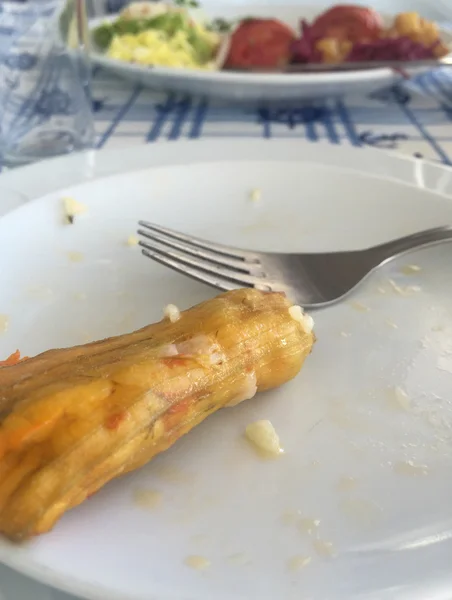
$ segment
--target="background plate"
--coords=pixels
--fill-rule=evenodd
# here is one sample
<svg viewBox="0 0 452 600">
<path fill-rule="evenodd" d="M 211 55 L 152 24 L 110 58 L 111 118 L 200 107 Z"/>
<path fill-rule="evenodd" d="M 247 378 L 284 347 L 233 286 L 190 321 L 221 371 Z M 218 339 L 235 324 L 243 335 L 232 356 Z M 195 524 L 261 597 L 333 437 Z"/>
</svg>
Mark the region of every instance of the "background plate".
<svg viewBox="0 0 452 600">
<path fill-rule="evenodd" d="M 297 74 L 261 74 L 237 73 L 225 71 L 208 71 L 155 67 L 151 68 L 111 59 L 99 52 L 93 51 L 92 56 L 93 62 L 128 80 L 140 83 L 153 89 L 179 92 L 240 101 L 275 101 L 279 102 L 347 95 L 355 93 L 370 93 L 401 80 L 401 76 L 395 74 L 389 69 L 376 69 L 352 72 Z M 208 2 L 202 4 L 204 14 L 210 18 L 221 17 L 230 20 L 249 16 L 278 18 L 298 31 L 300 19 L 305 18 L 311 21 L 321 10 L 318 5 L 277 4 L 236 3 L 226 4 Z M 95 27 L 106 19 L 101 18 L 90 21 L 90 27 Z M 451 34 L 444 31 L 442 35 L 447 44 L 452 42 Z M 413 72 L 420 73 L 429 70 L 416 68 Z M 390 12 L 397 11 L 396 7 L 390 6 Z"/>
</svg>

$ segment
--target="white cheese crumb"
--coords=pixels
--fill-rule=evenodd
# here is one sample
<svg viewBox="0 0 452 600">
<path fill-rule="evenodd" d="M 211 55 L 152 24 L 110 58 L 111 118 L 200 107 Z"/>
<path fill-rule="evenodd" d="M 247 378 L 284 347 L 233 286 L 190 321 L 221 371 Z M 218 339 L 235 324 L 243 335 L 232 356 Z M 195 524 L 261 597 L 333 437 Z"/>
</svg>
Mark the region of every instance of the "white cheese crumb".
<svg viewBox="0 0 452 600">
<path fill-rule="evenodd" d="M 250 200 L 253 202 L 257 202 L 261 199 L 261 195 L 262 195 L 261 189 L 257 188 L 254 188 L 250 191 L 249 196 Z"/>
<path fill-rule="evenodd" d="M 236 397 L 227 404 L 228 407 L 233 407 L 246 400 L 250 399 L 254 397 L 257 391 L 257 383 L 255 371 L 251 373 L 246 374 L 243 386 L 240 389 Z"/>
<path fill-rule="evenodd" d="M 137 246 L 139 244 L 139 240 L 137 236 L 133 235 L 130 235 L 127 240 L 127 245 L 131 247 Z"/>
<path fill-rule="evenodd" d="M 247 425 L 245 433 L 248 439 L 256 448 L 258 450 L 262 452 L 267 456 L 276 457 L 280 456 L 283 452 L 281 447 L 279 438 L 272 424 L 269 420 L 261 420 Z"/>
<path fill-rule="evenodd" d="M 314 326 L 314 322 L 313 318 L 309 315 L 305 314 L 302 308 L 298 305 L 294 305 L 289 308 L 289 313 L 290 317 L 300 323 L 305 333 L 310 334 L 312 331 Z"/>
<path fill-rule="evenodd" d="M 181 316 L 181 313 L 177 306 L 173 304 L 169 304 L 165 307 L 164 312 L 164 314 L 165 318 L 169 319 L 171 323 L 174 323 L 180 320 Z"/>
<path fill-rule="evenodd" d="M 84 205 L 78 202 L 72 197 L 64 197 L 62 199 L 64 207 L 65 217 L 65 222 L 71 225 L 74 221 L 74 217 L 82 214 L 87 211 L 87 207 Z"/>
<path fill-rule="evenodd" d="M 168 344 L 163 346 L 159 349 L 158 356 L 163 358 L 166 357 L 177 356 L 179 353 L 176 345 L 174 344 Z"/>
</svg>

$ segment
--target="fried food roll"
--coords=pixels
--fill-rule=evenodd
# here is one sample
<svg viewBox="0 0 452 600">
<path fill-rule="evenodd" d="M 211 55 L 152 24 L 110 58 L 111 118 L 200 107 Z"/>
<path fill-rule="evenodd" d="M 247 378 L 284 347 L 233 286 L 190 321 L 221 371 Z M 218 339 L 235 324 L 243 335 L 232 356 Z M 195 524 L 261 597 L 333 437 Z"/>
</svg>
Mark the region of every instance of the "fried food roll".
<svg viewBox="0 0 452 600">
<path fill-rule="evenodd" d="M 231 406 L 254 396 L 256 392 L 278 386 L 296 376 L 313 345 L 312 319 L 290 303 L 283 294 L 244 289 L 226 293 L 179 314 L 174 310 L 162 321 L 132 333 L 77 347 L 49 351 L 13 366 L 0 367 L 0 532 L 17 542 L 48 531 L 66 511 L 82 502 L 112 479 L 144 465 L 219 408 Z"/>
</svg>

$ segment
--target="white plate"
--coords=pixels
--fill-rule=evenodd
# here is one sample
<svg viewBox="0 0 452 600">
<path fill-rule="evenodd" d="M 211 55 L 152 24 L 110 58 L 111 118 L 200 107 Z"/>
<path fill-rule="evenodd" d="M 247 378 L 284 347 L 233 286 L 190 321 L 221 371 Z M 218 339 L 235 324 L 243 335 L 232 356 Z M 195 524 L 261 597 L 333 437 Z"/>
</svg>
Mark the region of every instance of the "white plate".
<svg viewBox="0 0 452 600">
<path fill-rule="evenodd" d="M 157 67 L 151 68 L 111 59 L 99 52 L 92 51 L 92 61 L 115 73 L 119 76 L 154 89 L 187 93 L 233 100 L 275 100 L 282 101 L 287 100 L 321 98 L 328 96 L 341 96 L 356 93 L 370 93 L 401 80 L 401 77 L 389 69 L 374 69 L 351 72 L 300 74 L 258 74 L 236 73 L 224 71 L 205 71 Z M 231 5 L 211 4 L 203 5 L 203 12 L 210 18 L 220 17 L 231 19 L 249 16 L 278 18 L 298 31 L 301 17 L 311 20 L 319 13 L 319 7 L 308 5 L 259 5 L 249 3 Z M 452 42 L 452 36 L 444 31 L 443 37 L 446 42 Z M 103 19 L 97 19 L 91 22 L 91 28 L 101 23 Z M 415 69 L 416 74 L 427 70 Z"/>
<path fill-rule="evenodd" d="M 149 466 L 110 485 L 84 505 L 68 514 L 52 533 L 20 548 L 0 541 L 1 561 L 42 581 L 88 598 L 143 600 L 193 600 L 275 598 L 393 598 L 395 588 L 398 598 L 449 597 L 452 586 L 449 565 L 450 551 L 450 408 L 451 356 L 450 246 L 442 246 L 408 257 L 370 279 L 354 299 L 373 310 L 361 313 L 348 302 L 316 314 L 319 341 L 300 378 L 283 388 L 215 416 Z M 142 160 L 160 156 L 160 165 L 66 188 L 28 204 L 0 220 L 1 312 L 10 315 L 10 330 L 0 338 L 1 356 L 18 347 L 30 355 L 51 346 L 78 343 L 86 336 L 97 337 L 124 331 L 159 318 L 162 306 L 173 300 L 183 307 L 210 296 L 212 291 L 151 263 L 123 243 L 141 217 L 231 243 L 266 248 L 309 250 L 359 247 L 418 229 L 452 221 L 452 203 L 448 197 L 413 186 L 358 173 L 351 169 L 298 160 L 304 145 L 284 142 L 202 143 L 172 145 L 155 147 Z M 261 463 L 240 439 L 246 423 L 258 418 L 272 419 L 288 452 L 276 463 Z M 336 546 L 338 557 L 331 561 L 317 556 L 309 539 L 296 524 L 283 524 L 283 513 L 299 509 L 304 517 L 320 519 L 319 535 Z M 61 225 L 60 197 L 69 194 L 88 205 L 89 213 L 70 228 Z M 132 494 L 137 487 L 162 490 L 164 505 L 153 513 L 133 505 Z M 402 162 L 438 185 L 450 186 L 450 171 L 409 160 Z M 398 384 L 406 390 L 416 410 L 399 411 L 386 390 Z M 356 166 L 359 154 L 379 162 L 377 152 L 338 148 L 329 154 Z M 212 560 L 212 566 L 205 574 L 189 570 L 182 562 L 188 554 L 201 554 Z M 298 554 L 312 555 L 312 563 L 300 573 L 290 573 L 286 561 Z M 429 467 L 426 475 L 413 476 L 396 472 L 405 459 Z M 403 297 L 392 290 L 388 277 L 402 286 L 420 285 L 423 290 Z M 231 564 L 227 556 L 244 552 L 253 562 L 249 565 Z M 399 271 L 406 263 L 420 264 L 424 270 L 408 277 Z M 253 204 L 247 196 L 250 188 L 262 188 L 262 202 Z M 339 490 L 341 477 L 356 477 L 355 489 Z M 57 165 L 75 164 L 77 158 L 43 164 L 41 174 Z M 83 250 L 85 260 L 73 264 L 66 254 Z M 18 173 L 7 174 L 0 183 L 10 189 Z M 75 296 L 80 292 L 88 294 L 85 302 Z"/>
</svg>

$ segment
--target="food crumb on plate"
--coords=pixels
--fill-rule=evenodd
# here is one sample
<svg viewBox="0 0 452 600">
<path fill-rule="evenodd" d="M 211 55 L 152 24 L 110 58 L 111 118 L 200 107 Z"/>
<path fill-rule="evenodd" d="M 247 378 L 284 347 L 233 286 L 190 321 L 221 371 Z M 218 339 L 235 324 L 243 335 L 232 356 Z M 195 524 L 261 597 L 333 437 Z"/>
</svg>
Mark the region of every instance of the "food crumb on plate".
<svg viewBox="0 0 452 600">
<path fill-rule="evenodd" d="M 335 556 L 336 554 L 333 543 L 331 541 L 327 541 L 320 539 L 314 539 L 312 543 L 314 548 L 316 552 L 319 556 L 324 557 L 331 558 Z"/>
<path fill-rule="evenodd" d="M 351 476 L 343 476 L 338 480 L 337 487 L 338 491 L 343 492 L 351 491 L 352 490 L 356 487 L 357 483 L 357 479 Z"/>
<path fill-rule="evenodd" d="M 346 338 L 350 337 L 351 335 L 351 333 L 343 331 L 340 332 L 341 337 Z"/>
<path fill-rule="evenodd" d="M 394 329 L 398 329 L 398 325 L 391 320 L 389 319 L 388 318 L 385 322 L 388 326 Z"/>
<path fill-rule="evenodd" d="M 74 299 L 78 300 L 79 301 L 85 301 L 87 298 L 87 294 L 83 292 L 75 292 L 74 295 Z"/>
<path fill-rule="evenodd" d="M 382 510 L 374 501 L 361 498 L 354 498 L 346 497 L 348 498 L 343 498 L 340 504 L 341 511 L 344 515 L 346 517 L 357 525 L 366 526 L 374 525 L 380 519 Z"/>
<path fill-rule="evenodd" d="M 408 296 L 421 291 L 421 287 L 419 286 L 399 286 L 394 280 L 390 279 L 389 278 L 388 282 L 395 293 L 402 296 Z"/>
<path fill-rule="evenodd" d="M 291 558 L 287 561 L 287 566 L 290 572 L 295 572 L 301 570 L 311 563 L 313 557 L 306 555 L 301 555 L 299 556 L 295 556 Z"/>
<path fill-rule="evenodd" d="M 134 492 L 134 503 L 142 508 L 149 509 L 154 509 L 161 505 L 162 501 L 162 496 L 161 492 L 155 490 L 147 489 L 139 489 Z"/>
<path fill-rule="evenodd" d="M 301 518 L 301 511 L 299 510 L 287 510 L 283 512 L 281 516 L 281 520 L 284 525 L 296 525 L 299 521 Z"/>
<path fill-rule="evenodd" d="M 179 309 L 176 305 L 172 304 L 168 304 L 164 309 L 164 316 L 172 323 L 179 321 L 181 317 L 181 313 Z"/>
<path fill-rule="evenodd" d="M 134 235 L 130 235 L 127 240 L 126 245 L 130 247 L 133 247 L 138 246 L 139 242 L 139 241 L 138 237 Z"/>
<path fill-rule="evenodd" d="M 249 197 L 252 202 L 256 202 L 260 201 L 262 196 L 262 192 L 260 188 L 253 188 L 249 193 Z"/>
<path fill-rule="evenodd" d="M 319 528 L 320 524 L 320 519 L 312 518 L 305 518 L 307 517 L 300 519 L 299 523 L 299 527 L 302 532 L 306 534 L 311 535 Z"/>
<path fill-rule="evenodd" d="M 206 557 L 198 555 L 190 555 L 185 558 L 184 562 L 186 566 L 196 570 L 204 570 L 210 567 L 211 563 Z"/>
<path fill-rule="evenodd" d="M 355 310 L 359 312 L 369 312 L 371 309 L 367 306 L 359 302 L 355 301 L 351 302 L 350 301 L 350 306 Z"/>
<path fill-rule="evenodd" d="M 247 438 L 255 448 L 258 451 L 265 456 L 275 458 L 279 456 L 284 452 L 281 447 L 279 438 L 272 424 L 269 420 L 261 420 L 250 424 L 246 427 L 245 434 Z"/>
<path fill-rule="evenodd" d="M 1 314 L 0 315 L 0 335 L 7 332 L 7 331 L 9 327 L 9 318 L 7 315 Z"/>
<path fill-rule="evenodd" d="M 87 212 L 87 207 L 77 201 L 71 197 L 63 197 L 62 199 L 64 208 L 65 220 L 65 224 L 74 224 L 76 215 L 77 216 Z"/>
<path fill-rule="evenodd" d="M 229 555 L 226 560 L 231 564 L 237 566 L 245 566 L 251 564 L 251 560 L 249 556 L 244 552 L 240 552 Z"/>
<path fill-rule="evenodd" d="M 82 262 L 84 258 L 84 257 L 83 253 L 75 251 L 69 251 L 68 253 L 67 251 L 67 256 L 70 261 L 75 263 Z"/>
<path fill-rule="evenodd" d="M 411 412 L 412 408 L 411 400 L 405 390 L 401 386 L 397 386 L 389 391 L 389 398 L 391 405 L 396 408 L 401 409 L 407 412 Z"/>
<path fill-rule="evenodd" d="M 423 464 L 417 464 L 412 460 L 408 460 L 406 461 L 400 461 L 395 463 L 393 467 L 394 471 L 398 474 L 402 475 L 415 476 L 424 476 L 429 473 L 429 469 L 427 465 Z"/>
<path fill-rule="evenodd" d="M 419 272 L 422 270 L 420 266 L 413 264 L 409 264 L 411 265 L 406 265 L 401 268 L 400 270 L 403 274 L 407 275 L 411 275 Z"/>
</svg>

